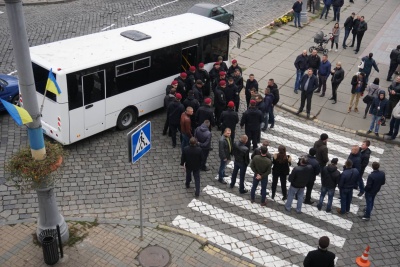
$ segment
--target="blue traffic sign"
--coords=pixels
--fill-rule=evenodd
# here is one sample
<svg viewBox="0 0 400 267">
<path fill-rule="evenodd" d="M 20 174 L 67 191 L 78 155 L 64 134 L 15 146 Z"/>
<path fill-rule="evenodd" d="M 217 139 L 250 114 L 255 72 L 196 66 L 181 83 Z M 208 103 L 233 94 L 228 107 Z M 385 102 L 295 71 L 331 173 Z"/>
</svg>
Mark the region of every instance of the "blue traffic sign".
<svg viewBox="0 0 400 267">
<path fill-rule="evenodd" d="M 151 123 L 149 120 L 148 122 L 144 124 L 139 126 L 139 127 L 131 136 L 131 162 L 134 163 L 138 160 L 151 149 Z"/>
</svg>

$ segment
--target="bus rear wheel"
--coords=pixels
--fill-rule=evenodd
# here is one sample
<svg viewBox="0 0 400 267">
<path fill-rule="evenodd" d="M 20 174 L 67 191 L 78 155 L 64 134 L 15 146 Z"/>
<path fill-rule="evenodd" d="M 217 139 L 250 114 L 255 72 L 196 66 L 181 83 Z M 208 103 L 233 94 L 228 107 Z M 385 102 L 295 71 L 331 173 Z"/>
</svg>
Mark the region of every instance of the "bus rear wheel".
<svg viewBox="0 0 400 267">
<path fill-rule="evenodd" d="M 124 130 L 129 128 L 136 122 L 137 118 L 137 114 L 135 110 L 131 108 L 124 108 L 126 109 L 122 110 L 118 117 L 117 122 L 117 128 L 120 130 Z"/>
</svg>

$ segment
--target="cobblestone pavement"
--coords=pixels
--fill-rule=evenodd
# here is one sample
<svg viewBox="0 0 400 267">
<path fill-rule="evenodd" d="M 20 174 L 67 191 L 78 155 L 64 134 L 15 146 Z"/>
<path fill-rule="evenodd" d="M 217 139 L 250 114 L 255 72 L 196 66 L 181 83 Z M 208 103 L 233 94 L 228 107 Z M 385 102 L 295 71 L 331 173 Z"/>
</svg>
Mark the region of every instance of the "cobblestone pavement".
<svg viewBox="0 0 400 267">
<path fill-rule="evenodd" d="M 300 265 L 306 251 L 317 246 L 318 237 L 324 233 L 331 237 L 331 250 L 338 254 L 337 266 L 352 266 L 356 257 L 361 255 L 367 244 L 371 246 L 370 257 L 373 266 L 400 266 L 398 255 L 400 249 L 398 225 L 399 204 L 398 199 L 399 183 L 397 178 L 400 174 L 398 166 L 399 147 L 377 141 L 373 142 L 373 155 L 387 175 L 387 183 L 377 197 L 371 222 L 363 222 L 358 218 L 364 206 L 363 198 L 354 198 L 352 212 L 342 217 L 317 210 L 315 206 L 305 206 L 301 215 L 283 213 L 283 202 L 278 199 L 274 203 L 268 198 L 267 208 L 261 209 L 259 205 L 248 203 L 249 195 L 240 195 L 236 189 L 231 190 L 215 181 L 218 166 L 217 143 L 219 132 L 213 130 L 213 149 L 209 158 L 210 171 L 202 174 L 202 191 L 199 199 L 193 199 L 193 189 L 185 189 L 183 171 L 179 164 L 180 148 L 173 149 L 168 138 L 161 135 L 165 114 L 159 110 L 142 118 L 152 121 L 152 149 L 142 160 L 145 221 L 168 224 L 208 237 L 210 243 L 226 252 L 259 265 L 271 266 Z M 103 220 L 110 219 L 139 220 L 138 173 L 137 166 L 127 163 L 126 131 L 109 130 L 65 148 L 70 153 L 65 163 L 65 173 L 55 191 L 61 213 L 67 218 L 73 217 Z M 297 157 L 307 151 L 322 131 L 330 132 L 330 158 L 337 155 L 341 167 L 349 152 L 351 145 L 360 143 L 362 139 L 351 132 L 319 122 L 302 120 L 284 111 L 278 111 L 276 128 L 262 135 L 271 141 L 271 151 L 275 151 L 280 144 L 286 145 L 289 153 Z M 18 191 L 4 184 L 4 162 L 22 145 L 27 145 L 26 129 L 15 126 L 7 114 L 1 113 L 0 118 L 0 224 L 33 221 L 37 216 L 37 194 L 21 195 Z M 101 24 L 99 20 L 93 27 L 96 31 L 113 23 Z M 313 198 L 317 196 L 320 186 L 319 182 L 314 187 Z M 9 247 L 0 257 L 9 259 Z M 34 224 L 28 224 L 29 233 L 34 231 Z M 251 181 L 251 172 L 246 175 L 247 184 Z M 53 8 L 61 13 L 61 8 L 54 4 Z M 91 31 L 83 27 L 81 34 Z M 78 19 L 70 29 L 77 28 Z M 237 128 L 237 136 L 244 132 Z M 49 30 L 44 22 L 43 31 Z M 115 1 L 115 5 L 127 2 Z M 89 7 L 81 5 L 82 11 Z"/>
<path fill-rule="evenodd" d="M 24 10 L 27 30 L 30 46 L 33 46 L 97 32 L 112 25 L 111 29 L 130 25 L 184 13 L 193 5 L 199 1 L 192 0 L 178 1 L 174 2 L 169 0 L 136 1 L 118 0 L 112 1 L 100 0 L 82 0 L 51 5 L 25 6 Z M 226 8 L 235 12 L 235 20 L 233 30 L 245 35 L 269 23 L 276 15 L 286 12 L 291 6 L 291 0 L 277 0 L 259 1 L 255 0 L 225 1 L 212 0 L 206 2 L 217 3 L 221 5 L 227 5 Z M 7 15 L 4 6 L 0 6 L 0 19 L 0 73 L 10 73 L 16 69 L 13 57 L 11 40 L 9 34 Z"/>
<path fill-rule="evenodd" d="M 116 266 L 120 267 L 131 266 L 140 266 L 138 256 L 142 250 L 150 246 L 157 246 L 167 249 L 170 255 L 170 267 L 191 266 L 196 266 L 200 267 L 205 266 L 227 267 L 240 266 L 255 266 L 238 258 L 230 255 L 216 247 L 209 244 L 201 244 L 192 238 L 174 233 L 164 229 L 148 227 L 144 229 L 144 240 L 139 240 L 140 230 L 137 226 L 120 224 L 116 223 L 112 224 L 101 224 L 96 226 L 82 227 L 85 223 L 81 222 L 77 223 L 73 222 L 69 222 L 70 228 L 79 229 L 80 233 L 85 234 L 84 241 L 76 243 L 73 247 L 64 246 L 64 258 L 59 261 L 55 266 L 63 266 L 67 267 L 82 266 Z M 40 266 L 47 266 L 43 260 L 42 248 L 33 243 L 33 235 L 36 229 L 36 225 L 32 223 L 24 223 L 22 224 L 0 226 L 0 265 L 5 267 Z"/>
</svg>

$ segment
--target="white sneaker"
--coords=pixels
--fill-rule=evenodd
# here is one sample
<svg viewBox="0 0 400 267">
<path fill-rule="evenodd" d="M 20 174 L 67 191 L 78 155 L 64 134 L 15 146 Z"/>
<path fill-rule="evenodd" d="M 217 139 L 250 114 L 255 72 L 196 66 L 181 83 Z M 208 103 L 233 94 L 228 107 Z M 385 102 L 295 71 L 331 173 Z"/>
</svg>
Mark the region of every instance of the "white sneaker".
<svg viewBox="0 0 400 267">
<path fill-rule="evenodd" d="M 332 49 L 328 49 L 329 53 Z"/>
<path fill-rule="evenodd" d="M 335 52 L 338 52 L 337 48 L 336 50 L 335 48 Z"/>
</svg>

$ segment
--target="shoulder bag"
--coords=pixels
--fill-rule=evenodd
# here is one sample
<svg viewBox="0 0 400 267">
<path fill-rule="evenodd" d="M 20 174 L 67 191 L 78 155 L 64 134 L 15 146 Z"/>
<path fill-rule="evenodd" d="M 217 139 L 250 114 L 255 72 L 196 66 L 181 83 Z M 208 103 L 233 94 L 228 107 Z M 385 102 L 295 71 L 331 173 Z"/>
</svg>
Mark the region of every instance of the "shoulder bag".
<svg viewBox="0 0 400 267">
<path fill-rule="evenodd" d="M 372 103 L 372 102 L 374 98 L 373 96 L 375 92 L 377 89 L 374 89 L 373 93 L 371 95 L 367 94 L 363 99 L 363 102 L 367 104 Z"/>
</svg>

